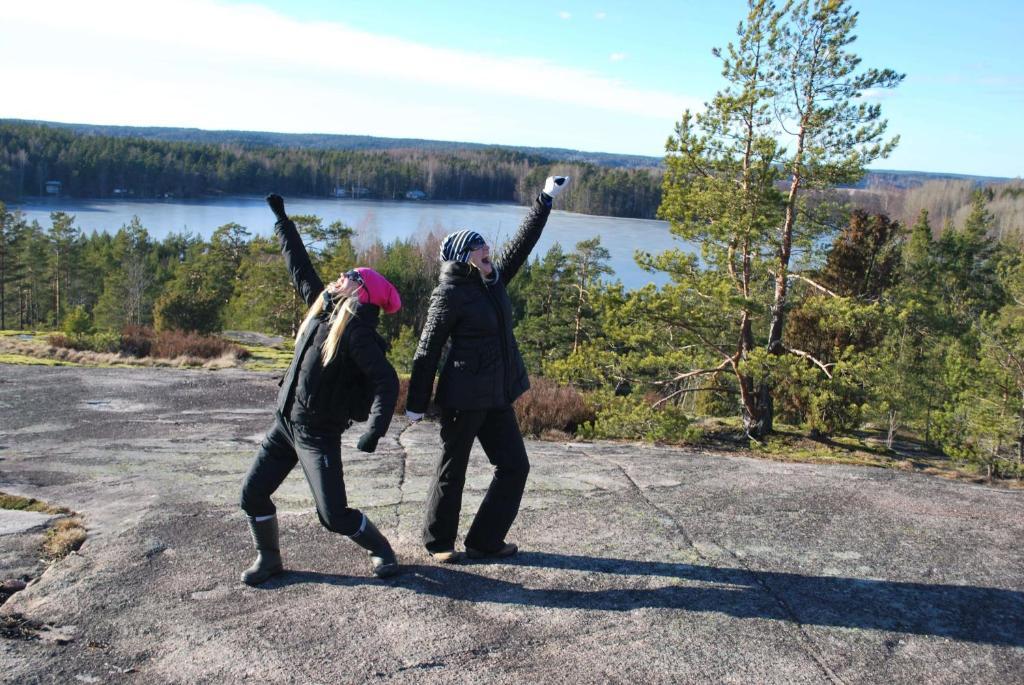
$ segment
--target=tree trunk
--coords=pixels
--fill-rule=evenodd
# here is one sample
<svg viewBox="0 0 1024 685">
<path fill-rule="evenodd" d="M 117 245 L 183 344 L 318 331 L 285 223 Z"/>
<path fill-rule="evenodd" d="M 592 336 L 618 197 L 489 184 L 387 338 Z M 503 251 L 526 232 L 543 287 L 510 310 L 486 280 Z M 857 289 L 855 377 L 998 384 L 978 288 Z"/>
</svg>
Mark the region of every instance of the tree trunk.
<svg viewBox="0 0 1024 685">
<path fill-rule="evenodd" d="M 887 448 L 891 450 L 893 446 L 895 433 L 898 425 L 896 418 L 897 419 L 898 412 L 894 409 L 889 410 L 889 425 L 886 443 Z"/>
<path fill-rule="evenodd" d="M 744 413 L 743 419 L 745 431 L 750 438 L 760 441 L 773 432 L 773 401 L 768 384 L 761 384 L 753 395 L 753 411 Z"/>
<path fill-rule="evenodd" d="M 742 420 L 745 432 L 749 438 L 760 441 L 773 431 L 773 408 L 772 399 L 767 385 L 763 384 L 755 389 L 753 381 L 749 376 L 737 372 L 737 377 L 740 387 L 742 407 Z M 754 342 L 750 317 L 747 312 L 742 312 L 739 351 L 739 362 L 745 359 L 754 346 Z"/>
</svg>

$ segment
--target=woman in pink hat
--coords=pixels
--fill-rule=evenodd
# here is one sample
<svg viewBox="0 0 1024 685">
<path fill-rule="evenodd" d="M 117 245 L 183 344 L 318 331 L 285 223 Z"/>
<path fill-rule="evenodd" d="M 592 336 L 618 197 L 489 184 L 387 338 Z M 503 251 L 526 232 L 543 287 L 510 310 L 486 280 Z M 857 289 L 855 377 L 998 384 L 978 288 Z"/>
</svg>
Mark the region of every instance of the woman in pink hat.
<svg viewBox="0 0 1024 685">
<path fill-rule="evenodd" d="M 277 219 L 275 228 L 292 282 L 309 309 L 296 335 L 294 356 L 279 390 L 275 423 L 265 437 L 244 482 L 240 498 L 258 554 L 255 563 L 242 574 L 243 582 L 255 586 L 284 571 L 279 547 L 276 508 L 270 498 L 296 464 L 300 464 L 311 489 L 321 523 L 330 531 L 345 535 L 369 552 L 373 574 L 380 578 L 397 572 L 397 559 L 388 541 L 364 514 L 347 506 L 340 451 L 340 435 L 354 421 L 368 421 L 368 429 L 358 440 L 358 449 L 372 453 L 390 425 L 398 393 L 398 377 L 385 355 L 387 344 L 376 330 L 381 310 L 391 315 L 401 307 L 400 295 L 390 282 L 372 269 L 361 267 L 346 272 L 326 287 L 315 271 L 295 225 L 285 213 L 283 198 L 273 193 L 266 198 Z"/>
</svg>

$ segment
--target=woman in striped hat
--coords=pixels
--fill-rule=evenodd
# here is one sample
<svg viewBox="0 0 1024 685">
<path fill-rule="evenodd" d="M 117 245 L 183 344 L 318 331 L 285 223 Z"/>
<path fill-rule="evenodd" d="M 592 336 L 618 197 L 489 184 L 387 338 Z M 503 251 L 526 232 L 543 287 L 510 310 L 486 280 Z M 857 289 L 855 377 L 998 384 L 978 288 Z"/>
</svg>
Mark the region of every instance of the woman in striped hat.
<svg viewBox="0 0 1024 685">
<path fill-rule="evenodd" d="M 528 258 L 548 219 L 553 199 L 566 187 L 569 177 L 550 177 L 517 232 L 492 263 L 488 242 L 476 231 L 462 230 L 446 236 L 439 252 L 442 263 L 439 284 L 432 293 L 429 310 L 414 359 L 407 400 L 407 417 L 419 421 L 427 409 L 442 348 L 450 339 L 451 347 L 433 398 L 441 410 L 442 451 L 430 491 L 423 537 L 426 548 L 437 562 L 456 562 L 461 556 L 455 548 L 462 495 L 469 454 L 474 441 L 478 439 L 494 469 L 493 479 L 465 539 L 466 555 L 474 559 L 506 557 L 516 553 L 518 547 L 504 539 L 517 515 L 530 466 L 512 404 L 529 386 L 527 373 L 514 336 L 512 311 L 506 288 Z"/>
</svg>

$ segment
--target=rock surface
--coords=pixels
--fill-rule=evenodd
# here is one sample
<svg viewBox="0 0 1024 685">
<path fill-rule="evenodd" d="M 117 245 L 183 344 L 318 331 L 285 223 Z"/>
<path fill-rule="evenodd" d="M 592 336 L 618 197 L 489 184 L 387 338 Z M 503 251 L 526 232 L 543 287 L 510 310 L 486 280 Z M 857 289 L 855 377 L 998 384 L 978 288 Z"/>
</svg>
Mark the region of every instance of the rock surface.
<svg viewBox="0 0 1024 685">
<path fill-rule="evenodd" d="M 254 556 L 237 500 L 241 480 L 272 415 L 276 378 L 256 373 L 0 366 L 0 490 L 38 498 L 82 513 L 90 537 L 81 549 L 58 563 L 0 608 L 0 619 L 19 626 L 0 637 L 0 681 L 21 683 L 364 682 L 606 682 L 1008 683 L 1024 681 L 1024 494 L 878 469 L 779 463 L 702 451 L 627 444 L 527 442 L 533 468 L 519 519 L 508 537 L 524 551 L 501 563 L 440 566 L 430 563 L 419 545 L 424 501 L 439 443 L 436 424 L 396 421 L 374 455 L 357 452 L 358 425 L 342 437 L 350 505 L 364 509 L 393 543 L 405 570 L 386 582 L 372 579 L 362 550 L 320 527 L 299 469 L 277 491 L 286 573 L 259 588 L 245 587 L 237 576 Z M 489 480 L 489 466 L 479 449 L 472 456 L 463 509 L 463 533 Z M 0 552 L 17 537 L 0 536 Z"/>
<path fill-rule="evenodd" d="M 31 532 L 43 529 L 55 517 L 49 514 L 25 511 L 0 509 L 0 536 Z"/>
</svg>

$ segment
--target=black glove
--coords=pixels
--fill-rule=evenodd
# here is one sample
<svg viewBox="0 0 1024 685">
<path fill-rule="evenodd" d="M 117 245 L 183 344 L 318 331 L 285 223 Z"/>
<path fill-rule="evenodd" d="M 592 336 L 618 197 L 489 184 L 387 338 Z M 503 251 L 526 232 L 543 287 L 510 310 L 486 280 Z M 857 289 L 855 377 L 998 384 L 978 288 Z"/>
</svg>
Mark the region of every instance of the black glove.
<svg viewBox="0 0 1024 685">
<path fill-rule="evenodd" d="M 285 220 L 288 218 L 285 212 L 284 201 L 280 195 L 273 193 L 266 196 L 266 202 L 275 215 L 278 220 Z"/>
<path fill-rule="evenodd" d="M 372 431 L 368 431 L 361 436 L 357 444 L 357 448 L 361 451 L 369 453 L 375 452 L 379 440 L 379 436 Z"/>
</svg>

